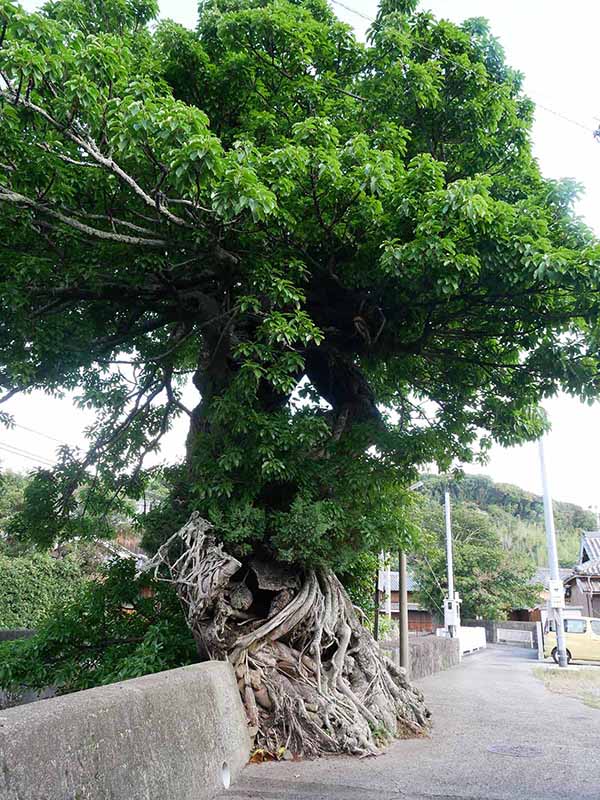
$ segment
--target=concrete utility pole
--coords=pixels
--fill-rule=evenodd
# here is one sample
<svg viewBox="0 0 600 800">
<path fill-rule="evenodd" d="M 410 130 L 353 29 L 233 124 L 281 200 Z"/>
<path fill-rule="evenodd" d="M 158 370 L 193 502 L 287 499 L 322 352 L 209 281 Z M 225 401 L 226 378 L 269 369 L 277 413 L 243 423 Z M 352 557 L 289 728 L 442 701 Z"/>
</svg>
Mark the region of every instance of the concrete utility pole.
<svg viewBox="0 0 600 800">
<path fill-rule="evenodd" d="M 378 566 L 375 577 L 374 604 L 374 615 L 373 636 L 376 642 L 379 638 L 379 618 L 380 596 L 380 570 Z"/>
<path fill-rule="evenodd" d="M 400 550 L 398 562 L 399 588 L 398 598 L 399 596 L 399 666 L 409 671 L 409 658 L 408 621 L 407 573 L 406 562 L 406 554 Z"/>
<path fill-rule="evenodd" d="M 450 638 L 457 638 L 460 626 L 459 607 L 459 599 L 454 590 L 452 539 L 450 495 L 448 489 L 444 493 L 445 516 L 446 541 L 448 596 L 444 601 L 444 622 L 449 634 Z"/>
<path fill-rule="evenodd" d="M 386 554 L 387 559 L 386 574 L 386 614 L 389 620 L 393 619 L 392 618 L 392 589 L 391 566 L 389 554 Z"/>
<path fill-rule="evenodd" d="M 559 667 L 566 667 L 568 663 L 565 642 L 563 622 L 564 590 L 559 570 L 551 491 L 546 468 L 543 436 L 539 440 L 539 455 L 543 492 L 544 514 L 547 539 L 548 559 L 550 571 L 550 603 L 553 613 L 555 624 Z"/>
<path fill-rule="evenodd" d="M 410 653 L 409 653 L 408 610 L 407 567 L 405 552 L 401 551 L 398 554 L 398 570 L 399 580 L 398 591 L 399 613 L 399 666 L 409 670 Z M 409 491 L 415 491 L 423 487 L 423 481 L 420 480 L 409 486 Z"/>
</svg>

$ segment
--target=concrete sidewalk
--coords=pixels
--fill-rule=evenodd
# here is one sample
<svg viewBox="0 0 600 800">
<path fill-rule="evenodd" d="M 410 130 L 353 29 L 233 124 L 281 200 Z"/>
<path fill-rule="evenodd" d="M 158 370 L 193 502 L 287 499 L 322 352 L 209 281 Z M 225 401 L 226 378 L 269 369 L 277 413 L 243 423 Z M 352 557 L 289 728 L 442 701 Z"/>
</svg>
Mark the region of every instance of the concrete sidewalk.
<svg viewBox="0 0 600 800">
<path fill-rule="evenodd" d="M 465 659 L 460 666 L 419 681 L 433 713 L 434 727 L 430 738 L 397 742 L 381 757 L 358 760 L 344 757 L 326 758 L 316 761 L 275 763 L 247 766 L 238 784 L 220 797 L 241 800 L 423 800 L 563 800 L 598 800 L 600 796 L 600 711 L 586 707 L 580 700 L 549 693 L 532 673 L 539 662 L 531 660 L 528 650 L 493 647 Z"/>
</svg>

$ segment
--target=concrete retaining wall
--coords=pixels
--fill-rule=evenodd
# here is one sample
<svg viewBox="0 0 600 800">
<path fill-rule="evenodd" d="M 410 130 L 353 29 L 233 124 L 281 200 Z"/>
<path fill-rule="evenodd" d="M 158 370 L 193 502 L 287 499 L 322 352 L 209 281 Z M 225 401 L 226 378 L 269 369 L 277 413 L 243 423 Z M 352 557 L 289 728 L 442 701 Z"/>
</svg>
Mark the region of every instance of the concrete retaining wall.
<svg viewBox="0 0 600 800">
<path fill-rule="evenodd" d="M 409 679 L 416 680 L 450 668 L 460 663 L 460 645 L 458 639 L 447 639 L 431 635 L 423 636 L 409 636 Z M 395 664 L 399 664 L 399 647 L 398 640 L 389 642 L 379 642 L 380 647 Z"/>
<path fill-rule="evenodd" d="M 29 629 L 4 629 L 0 628 L 0 642 L 13 640 L 25 638 L 30 638 L 35 635 L 35 630 Z"/>
<path fill-rule="evenodd" d="M 191 666 L 72 694 L 0 712 L 0 799 L 8 800 L 209 800 L 237 775 L 249 758 L 250 744 L 246 720 L 233 671 L 229 665 L 220 661 Z"/>
<path fill-rule="evenodd" d="M 469 620 L 460 622 L 463 626 L 472 627 L 484 627 L 486 630 L 486 638 L 489 644 L 498 644 L 498 637 L 497 633 L 498 629 L 527 631 L 532 633 L 532 649 L 538 649 L 538 623 L 525 621 L 505 621 L 483 620 Z M 521 646 L 529 648 L 529 644 L 514 642 L 510 645 L 517 647 Z"/>
<path fill-rule="evenodd" d="M 450 668 L 460 663 L 460 645 L 458 639 L 441 638 L 433 635 L 429 636 L 411 638 L 409 643 L 410 647 L 410 679 L 416 680 Z"/>
</svg>

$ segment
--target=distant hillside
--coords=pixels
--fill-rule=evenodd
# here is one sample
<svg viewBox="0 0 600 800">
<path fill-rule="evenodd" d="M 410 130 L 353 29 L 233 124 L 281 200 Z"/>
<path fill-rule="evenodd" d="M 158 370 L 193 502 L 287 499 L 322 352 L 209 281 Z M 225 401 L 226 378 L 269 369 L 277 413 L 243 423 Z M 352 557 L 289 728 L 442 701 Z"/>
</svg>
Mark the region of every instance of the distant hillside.
<svg viewBox="0 0 600 800">
<path fill-rule="evenodd" d="M 466 475 L 460 480 L 452 481 L 449 488 L 454 504 L 474 505 L 489 517 L 500 537 L 503 545 L 507 550 L 530 556 L 536 566 L 547 566 L 547 558 L 543 503 L 542 497 L 510 484 L 496 483 L 486 476 Z M 596 529 L 596 520 L 594 514 L 572 503 L 554 502 L 554 510 L 559 560 L 561 566 L 572 567 L 578 557 L 581 531 Z M 436 476 L 426 476 L 424 480 L 428 496 L 438 502 L 442 503 L 445 484 L 444 480 Z"/>
</svg>

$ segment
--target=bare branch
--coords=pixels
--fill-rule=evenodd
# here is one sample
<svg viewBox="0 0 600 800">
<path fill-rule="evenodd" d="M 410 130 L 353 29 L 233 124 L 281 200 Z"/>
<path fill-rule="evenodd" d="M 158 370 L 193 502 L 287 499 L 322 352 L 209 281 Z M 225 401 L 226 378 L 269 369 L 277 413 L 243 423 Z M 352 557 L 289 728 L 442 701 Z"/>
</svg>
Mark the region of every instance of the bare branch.
<svg viewBox="0 0 600 800">
<path fill-rule="evenodd" d="M 62 124 L 44 109 L 21 95 L 9 82 L 6 88 L 0 91 L 0 95 L 13 104 L 34 112 L 78 146 L 84 150 L 97 163 L 114 174 L 150 207 L 157 210 L 159 214 L 172 223 L 187 228 L 194 228 L 187 221 L 171 212 L 163 205 L 145 191 L 132 176 L 127 173 L 111 158 L 104 156 L 92 138 L 82 129 L 80 133 L 76 134 L 73 129 L 73 121 L 70 126 Z"/>
<path fill-rule="evenodd" d="M 169 243 L 164 240 L 130 236 L 123 234 L 114 233 L 89 226 L 74 219 L 42 203 L 38 203 L 30 198 L 1 186 L 0 189 L 0 201 L 9 202 L 25 206 L 56 219 L 75 230 L 93 238 L 135 246 L 144 246 L 165 249 Z"/>
</svg>

